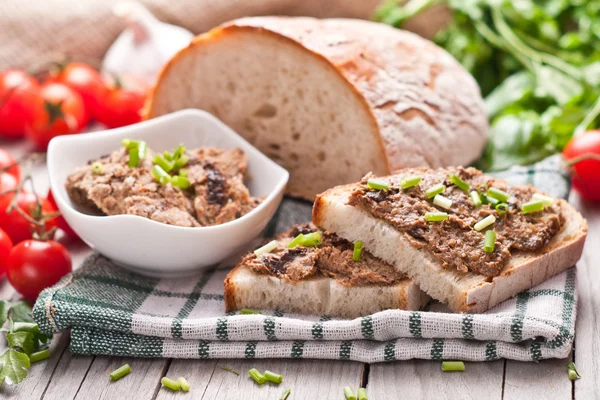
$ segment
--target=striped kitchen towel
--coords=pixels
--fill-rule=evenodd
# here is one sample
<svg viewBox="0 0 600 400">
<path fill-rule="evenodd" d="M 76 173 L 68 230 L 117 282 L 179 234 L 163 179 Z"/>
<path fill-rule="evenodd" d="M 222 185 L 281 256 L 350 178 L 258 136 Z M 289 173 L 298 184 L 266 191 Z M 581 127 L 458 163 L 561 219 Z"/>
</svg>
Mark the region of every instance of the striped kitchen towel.
<svg viewBox="0 0 600 400">
<path fill-rule="evenodd" d="M 242 315 L 224 312 L 223 293 L 223 280 L 236 260 L 224 263 L 192 279 L 158 279 L 139 276 L 120 268 L 101 255 L 95 253 L 87 259 L 82 267 L 55 286 L 42 292 L 34 308 L 34 317 L 45 334 L 71 329 L 71 350 L 76 353 L 147 357 L 202 358 L 311 358 L 353 360 L 365 362 L 377 362 L 417 358 L 426 359 L 458 359 L 476 361 L 489 361 L 501 358 L 529 361 L 566 357 L 572 348 L 577 301 L 574 268 L 552 278 L 538 286 L 502 303 L 483 314 L 452 314 L 443 305 L 434 302 L 424 311 L 389 310 L 355 319 L 338 319 L 325 315 L 301 315 L 269 310 L 257 315 Z M 518 167 L 497 175 L 516 184 L 530 183 L 557 197 L 565 197 L 569 192 L 568 180 L 562 170 L 559 157 L 552 157 L 531 167 Z M 292 225 L 310 219 L 310 204 L 286 198 L 266 235 L 286 230 Z"/>
</svg>

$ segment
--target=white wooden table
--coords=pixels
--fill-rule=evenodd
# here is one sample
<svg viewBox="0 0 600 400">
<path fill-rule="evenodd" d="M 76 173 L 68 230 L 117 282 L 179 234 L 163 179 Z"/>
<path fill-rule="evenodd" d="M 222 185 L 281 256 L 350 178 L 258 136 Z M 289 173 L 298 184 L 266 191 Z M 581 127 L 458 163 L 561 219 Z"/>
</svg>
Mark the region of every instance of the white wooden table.
<svg viewBox="0 0 600 400">
<path fill-rule="evenodd" d="M 176 397 L 194 399 L 278 399 L 285 388 L 292 388 L 290 399 L 344 399 L 343 386 L 366 386 L 371 400 L 394 399 L 519 399 L 600 399 L 600 304 L 600 204 L 588 204 L 574 195 L 570 199 L 588 220 L 590 229 L 583 257 L 578 266 L 579 303 L 578 308 L 575 349 L 571 358 L 562 360 L 547 360 L 536 364 L 501 360 L 489 363 L 468 363 L 464 373 L 441 373 L 439 362 L 418 360 L 391 363 L 371 364 L 343 361 L 299 360 L 209 360 L 141 359 L 99 356 L 82 356 L 71 354 L 68 348 L 69 334 L 59 335 L 53 340 L 50 359 L 34 364 L 27 379 L 17 386 L 0 387 L 0 399 L 111 399 L 167 399 Z M 253 366 L 261 370 L 269 369 L 284 374 L 284 383 L 278 387 L 265 385 L 259 388 L 244 373 Z M 160 379 L 164 376 L 185 376 L 191 384 L 190 394 L 174 393 L 160 387 Z M 91 250 L 81 243 L 64 242 L 72 253 L 74 265 L 78 265 Z M 115 383 L 109 382 L 108 373 L 125 363 L 130 363 L 133 372 L 126 378 Z M 32 172 L 39 192 L 47 189 L 46 169 L 42 165 Z M 575 361 L 582 378 L 574 383 L 568 380 L 565 366 L 571 359 Z M 19 299 L 5 279 L 0 285 L 0 299 Z M 21 144 L 0 142 L 0 146 L 18 155 L 28 150 Z M 243 373 L 240 377 L 219 368 L 226 365 Z"/>
</svg>

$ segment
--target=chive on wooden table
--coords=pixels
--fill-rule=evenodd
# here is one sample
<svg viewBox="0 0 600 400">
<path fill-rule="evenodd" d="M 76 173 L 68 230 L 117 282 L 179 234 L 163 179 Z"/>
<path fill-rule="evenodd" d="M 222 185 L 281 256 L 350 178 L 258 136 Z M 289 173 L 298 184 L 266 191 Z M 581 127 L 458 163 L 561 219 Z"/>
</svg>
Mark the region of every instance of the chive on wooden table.
<svg viewBox="0 0 600 400">
<path fill-rule="evenodd" d="M 489 363 L 467 363 L 465 373 L 442 373 L 439 362 L 418 360 L 371 365 L 357 362 L 310 360 L 209 360 L 143 359 L 97 356 L 82 356 L 71 354 L 68 348 L 69 334 L 61 334 L 53 340 L 50 359 L 32 365 L 28 376 L 20 385 L 0 387 L 0 399 L 58 399 L 62 400 L 81 399 L 132 399 L 141 400 L 178 398 L 203 399 L 279 399 L 285 388 L 293 389 L 289 399 L 344 399 L 343 387 L 367 386 L 370 400 L 436 398 L 461 399 L 600 399 L 600 260 L 600 204 L 595 205 L 581 201 L 575 194 L 571 200 L 589 221 L 589 233 L 583 257 L 578 265 L 579 302 L 577 320 L 575 347 L 571 358 L 562 360 L 547 360 L 537 364 L 502 360 Z M 270 369 L 284 375 L 284 383 L 279 386 L 258 386 L 246 376 L 246 371 L 254 367 L 260 370 Z M 190 393 L 172 392 L 161 388 L 160 379 L 164 376 L 185 376 L 191 385 Z M 72 253 L 74 265 L 78 266 L 91 249 L 80 243 L 64 242 Z M 125 363 L 131 364 L 132 374 L 117 383 L 110 383 L 108 373 Z M 41 193 L 48 188 L 45 167 L 41 166 L 32 170 L 37 188 Z M 582 378 L 574 383 L 568 380 L 565 365 L 574 359 Z M 17 300 L 18 296 L 5 279 L 0 285 L 0 298 Z M 0 146 L 18 156 L 29 150 L 22 144 L 0 142 Z M 230 367 L 243 373 L 239 377 L 221 368 Z M 0 342 L 0 351 L 5 344 Z"/>
</svg>

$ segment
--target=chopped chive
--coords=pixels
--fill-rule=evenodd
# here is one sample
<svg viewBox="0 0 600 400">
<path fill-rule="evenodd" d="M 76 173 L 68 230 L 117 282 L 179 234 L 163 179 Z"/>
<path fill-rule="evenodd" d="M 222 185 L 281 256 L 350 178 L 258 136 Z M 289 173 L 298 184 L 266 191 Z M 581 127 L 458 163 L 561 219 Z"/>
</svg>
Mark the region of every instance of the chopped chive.
<svg viewBox="0 0 600 400">
<path fill-rule="evenodd" d="M 571 381 L 581 378 L 575 366 L 574 362 L 571 362 L 567 364 L 566 367 L 568 371 L 568 376 Z"/>
<path fill-rule="evenodd" d="M 253 368 L 248 371 L 249 376 L 258 384 L 261 385 L 265 383 L 266 381 L 265 377 L 255 368 Z"/>
<path fill-rule="evenodd" d="M 356 397 L 351 387 L 345 387 L 343 391 L 344 391 L 345 398 L 348 400 L 356 400 Z"/>
<path fill-rule="evenodd" d="M 537 193 L 534 193 L 532 196 L 532 200 L 535 201 L 542 201 L 544 204 L 544 206 L 549 206 L 553 205 L 554 201 L 551 197 L 545 196 L 541 194 Z"/>
<path fill-rule="evenodd" d="M 180 169 L 179 172 L 179 176 L 186 177 L 188 177 L 188 170 L 186 169 Z"/>
<path fill-rule="evenodd" d="M 377 190 L 383 190 L 387 191 L 390 189 L 389 184 L 383 181 L 375 179 L 368 179 L 367 183 L 367 187 Z"/>
<path fill-rule="evenodd" d="M 162 156 L 158 154 L 153 158 L 153 164 L 160 166 L 165 172 L 170 172 L 174 167 L 174 162 L 166 160 L 163 156 Z"/>
<path fill-rule="evenodd" d="M 322 244 L 322 236 L 321 232 L 313 232 L 308 234 L 304 234 L 304 235 L 300 244 L 304 247 L 313 247 L 318 246 Z"/>
<path fill-rule="evenodd" d="M 173 153 L 172 153 L 168 151 L 164 151 L 163 153 L 163 157 L 168 161 L 173 161 Z"/>
<path fill-rule="evenodd" d="M 495 223 L 496 219 L 493 215 L 488 215 L 488 216 L 478 222 L 473 226 L 476 231 L 480 231 L 491 225 Z"/>
<path fill-rule="evenodd" d="M 186 189 L 190 187 L 190 182 L 187 177 L 179 176 L 172 176 L 171 178 L 171 182 L 173 186 L 183 189 Z"/>
<path fill-rule="evenodd" d="M 443 208 L 446 209 L 450 209 L 452 205 L 453 201 L 443 196 L 438 194 L 434 197 L 433 204 Z"/>
<path fill-rule="evenodd" d="M 187 392 L 188 392 L 191 386 L 185 378 L 181 377 L 179 377 L 178 380 L 179 383 L 182 391 Z"/>
<path fill-rule="evenodd" d="M 44 350 L 33 353 L 29 356 L 31 364 L 36 362 L 41 361 L 50 357 L 50 352 L 49 348 L 44 349 Z"/>
<path fill-rule="evenodd" d="M 417 185 L 421 182 L 422 178 L 419 176 L 411 176 L 404 179 L 400 182 L 400 187 L 403 189 L 407 189 L 413 187 Z"/>
<path fill-rule="evenodd" d="M 295 237 L 286 247 L 290 249 L 293 248 L 302 243 L 302 242 L 304 238 L 304 234 L 301 233 Z"/>
<path fill-rule="evenodd" d="M 129 148 L 128 153 L 129 151 L 129 157 L 128 166 L 132 168 L 137 168 L 139 165 L 139 153 L 137 148 Z"/>
<path fill-rule="evenodd" d="M 366 388 L 359 388 L 357 393 L 358 397 L 358 400 L 368 400 L 368 398 Z"/>
<path fill-rule="evenodd" d="M 278 384 L 282 382 L 283 378 L 284 377 L 280 374 L 275 373 L 268 370 L 266 370 L 263 375 L 266 380 L 272 382 L 276 383 Z"/>
<path fill-rule="evenodd" d="M 451 182 L 452 183 L 460 189 L 466 193 L 470 190 L 470 185 L 459 177 L 457 175 L 451 174 L 449 178 Z"/>
<path fill-rule="evenodd" d="M 527 214 L 542 211 L 544 208 L 544 202 L 542 201 L 529 201 L 531 202 L 524 203 L 522 206 L 522 210 L 523 214 Z"/>
<path fill-rule="evenodd" d="M 499 201 L 500 202 L 505 202 L 510 198 L 510 194 L 502 190 L 493 187 L 489 187 L 486 192 L 486 196 L 489 198 L 493 198 Z"/>
<path fill-rule="evenodd" d="M 262 314 L 262 312 L 246 308 L 244 308 L 240 310 L 240 314 L 243 315 L 260 314 Z"/>
<path fill-rule="evenodd" d="M 353 256 L 353 260 L 355 261 L 359 261 L 361 257 L 363 248 L 363 243 L 362 241 L 358 241 L 354 243 Z"/>
<path fill-rule="evenodd" d="M 162 184 L 166 184 L 170 182 L 171 182 L 171 178 L 169 174 L 165 171 L 158 165 L 154 165 L 152 168 L 151 172 L 153 176 L 156 180 Z"/>
<path fill-rule="evenodd" d="M 102 163 L 100 162 L 94 162 L 91 167 L 93 174 L 95 174 L 100 175 L 104 173 L 104 167 Z"/>
<path fill-rule="evenodd" d="M 485 195 L 486 203 L 492 205 L 490 206 L 494 207 L 501 202 L 500 201 L 492 197 L 486 196 Z"/>
<path fill-rule="evenodd" d="M 490 229 L 491 230 L 486 231 L 485 235 L 484 244 L 484 251 L 488 253 L 492 253 L 495 250 L 496 233 L 495 231 Z"/>
<path fill-rule="evenodd" d="M 480 196 L 478 192 L 476 191 L 471 191 L 470 194 L 471 199 L 474 207 L 478 207 L 482 205 L 482 201 Z"/>
<path fill-rule="evenodd" d="M 138 147 L 140 142 L 139 140 L 127 139 L 123 139 L 122 141 L 122 145 L 127 148 L 129 149 Z"/>
<path fill-rule="evenodd" d="M 185 146 L 182 144 L 180 144 L 175 150 L 173 154 L 173 158 L 176 159 L 180 158 L 185 152 L 186 150 Z"/>
<path fill-rule="evenodd" d="M 171 379 L 167 377 L 162 377 L 161 382 L 162 386 L 174 391 L 178 391 L 181 389 L 181 385 L 179 381 L 176 381 Z"/>
<path fill-rule="evenodd" d="M 174 161 L 174 169 L 179 169 L 185 166 L 189 161 L 189 156 L 188 156 L 184 154 L 182 156 Z"/>
<path fill-rule="evenodd" d="M 131 372 L 131 368 L 128 364 L 124 364 L 124 365 L 115 370 L 109 374 L 110 378 L 112 381 L 116 381 L 127 375 Z"/>
<path fill-rule="evenodd" d="M 276 249 L 278 245 L 278 241 L 277 240 L 273 240 L 261 247 L 255 250 L 254 249 L 254 254 L 258 257 L 264 254 L 270 253 L 272 251 Z"/>
<path fill-rule="evenodd" d="M 504 215 L 508 212 L 509 208 L 508 204 L 506 203 L 499 203 L 495 208 L 499 215 Z"/>
<path fill-rule="evenodd" d="M 221 367 L 221 369 L 225 371 L 230 372 L 238 376 L 241 374 L 236 370 L 230 367 Z"/>
<path fill-rule="evenodd" d="M 146 158 L 147 150 L 147 143 L 144 141 L 139 141 L 138 148 L 138 154 L 139 160 L 143 160 Z"/>
<path fill-rule="evenodd" d="M 283 392 L 281 398 L 280 396 L 280 400 L 287 400 L 287 399 L 289 396 L 291 392 L 291 389 L 287 388 L 289 389 L 287 389 Z"/>
<path fill-rule="evenodd" d="M 443 361 L 442 364 L 442 371 L 446 372 L 461 371 L 465 371 L 465 367 L 464 362 L 460 361 Z"/>
<path fill-rule="evenodd" d="M 442 183 L 435 185 L 426 190 L 426 195 L 428 199 L 430 199 L 437 195 L 442 193 L 445 191 L 445 187 Z"/>
<path fill-rule="evenodd" d="M 448 219 L 449 217 L 447 213 L 443 212 L 428 212 L 425 214 L 425 218 L 427 222 L 440 222 Z"/>
</svg>

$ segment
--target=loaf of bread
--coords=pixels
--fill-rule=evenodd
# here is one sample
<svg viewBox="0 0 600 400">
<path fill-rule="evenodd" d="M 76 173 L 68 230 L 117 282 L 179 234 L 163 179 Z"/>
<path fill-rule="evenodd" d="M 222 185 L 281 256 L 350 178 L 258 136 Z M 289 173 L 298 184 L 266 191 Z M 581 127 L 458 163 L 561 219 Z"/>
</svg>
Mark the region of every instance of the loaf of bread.
<svg viewBox="0 0 600 400">
<path fill-rule="evenodd" d="M 359 20 L 274 17 L 254 17 L 235 20 L 198 37 L 165 66 L 146 106 L 145 117 L 150 118 L 186 108 L 200 108 L 213 113 L 266 154 L 291 172 L 288 194 L 309 199 L 332 186 L 357 181 L 369 170 L 382 176 L 402 167 L 467 165 L 478 157 L 486 142 L 488 123 L 479 89 L 475 81 L 447 52 L 417 35 L 381 24 Z"/>
</svg>

